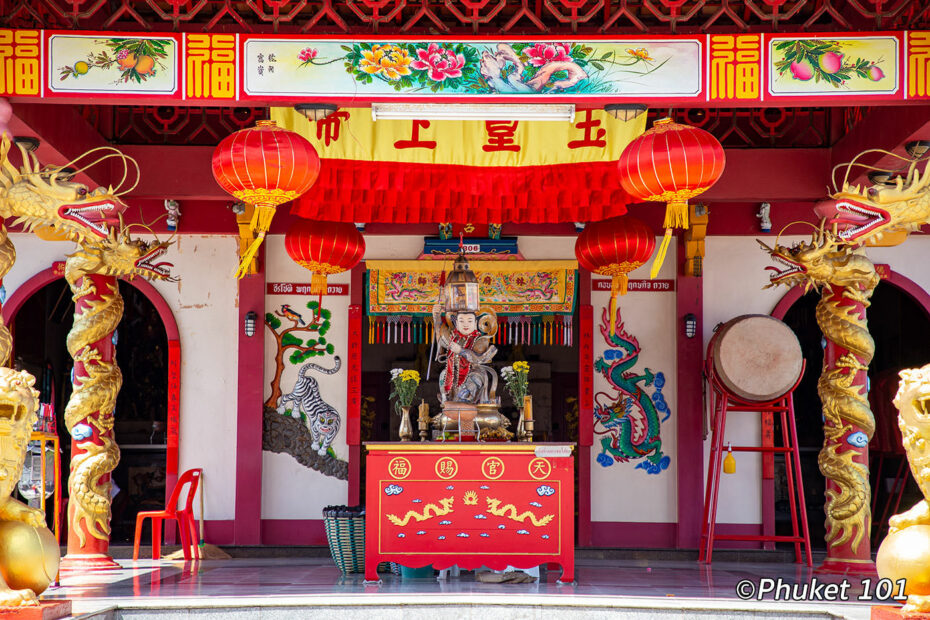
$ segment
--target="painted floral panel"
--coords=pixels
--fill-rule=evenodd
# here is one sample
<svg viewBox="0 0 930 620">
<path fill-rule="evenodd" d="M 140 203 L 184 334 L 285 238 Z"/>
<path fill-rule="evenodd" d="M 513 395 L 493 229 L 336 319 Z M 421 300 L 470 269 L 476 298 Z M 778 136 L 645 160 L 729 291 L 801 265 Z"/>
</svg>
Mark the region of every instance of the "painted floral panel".
<svg viewBox="0 0 930 620">
<path fill-rule="evenodd" d="M 588 42 L 481 42 L 452 40 L 391 42 L 369 41 L 346 42 L 303 39 L 250 39 L 245 44 L 245 91 L 252 95 L 365 95 L 420 94 L 458 96 L 518 96 L 549 95 L 597 96 L 612 95 L 697 96 L 701 88 L 701 43 L 695 40 L 604 41 Z"/>
<path fill-rule="evenodd" d="M 898 40 L 894 37 L 864 37 L 855 39 L 773 39 L 769 41 L 770 75 L 770 93 L 776 95 L 794 95 L 890 94 L 897 91 Z"/>
</svg>

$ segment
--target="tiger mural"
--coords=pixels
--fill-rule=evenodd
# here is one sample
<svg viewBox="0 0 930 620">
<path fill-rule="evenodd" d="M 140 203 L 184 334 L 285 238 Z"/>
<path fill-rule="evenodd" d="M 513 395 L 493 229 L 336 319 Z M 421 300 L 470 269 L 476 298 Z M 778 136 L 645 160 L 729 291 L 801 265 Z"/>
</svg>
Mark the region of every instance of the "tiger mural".
<svg viewBox="0 0 930 620">
<path fill-rule="evenodd" d="M 300 417 L 311 434 L 312 440 L 311 448 L 321 455 L 325 455 L 340 430 L 341 423 L 338 411 L 322 399 L 317 380 L 312 376 L 307 374 L 308 369 L 330 375 L 335 374 L 341 367 L 341 357 L 334 356 L 335 365 L 330 370 L 311 362 L 306 363 L 299 368 L 297 381 L 292 391 L 281 396 L 277 409 L 278 414 L 286 414 L 289 402 L 292 416 Z"/>
</svg>

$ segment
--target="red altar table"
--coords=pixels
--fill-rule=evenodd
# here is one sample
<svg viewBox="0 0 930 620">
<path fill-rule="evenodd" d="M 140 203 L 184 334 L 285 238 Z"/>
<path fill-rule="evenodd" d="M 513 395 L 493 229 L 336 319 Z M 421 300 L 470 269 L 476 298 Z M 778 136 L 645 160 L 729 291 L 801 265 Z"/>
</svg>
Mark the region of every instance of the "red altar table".
<svg viewBox="0 0 930 620">
<path fill-rule="evenodd" d="M 366 539 L 365 580 L 376 581 L 378 563 L 389 560 L 414 569 L 431 564 L 439 570 L 456 565 L 465 570 L 485 566 L 496 571 L 508 567 L 529 568 L 552 561 L 562 566 L 561 584 L 574 581 L 574 444 L 536 443 L 501 443 L 413 442 L 409 443 L 367 443 Z"/>
</svg>

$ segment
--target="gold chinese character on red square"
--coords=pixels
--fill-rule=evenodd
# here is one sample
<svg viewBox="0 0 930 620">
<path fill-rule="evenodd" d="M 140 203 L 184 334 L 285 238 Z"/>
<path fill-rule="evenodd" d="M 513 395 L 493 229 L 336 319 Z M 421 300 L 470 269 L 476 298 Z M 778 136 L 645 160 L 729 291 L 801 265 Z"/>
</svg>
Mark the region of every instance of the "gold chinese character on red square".
<svg viewBox="0 0 930 620">
<path fill-rule="evenodd" d="M 236 53 L 235 36 L 231 34 L 188 34 L 186 40 L 186 96 L 190 98 L 234 98 L 236 94 Z"/>
</svg>

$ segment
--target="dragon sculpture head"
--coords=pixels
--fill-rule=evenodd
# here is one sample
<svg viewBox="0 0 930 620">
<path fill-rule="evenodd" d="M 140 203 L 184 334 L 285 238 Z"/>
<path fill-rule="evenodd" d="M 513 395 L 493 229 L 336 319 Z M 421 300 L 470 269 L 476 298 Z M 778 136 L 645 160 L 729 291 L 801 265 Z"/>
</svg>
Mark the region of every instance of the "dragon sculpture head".
<svg viewBox="0 0 930 620">
<path fill-rule="evenodd" d="M 909 232 L 919 229 L 922 224 L 930 222 L 930 167 L 920 171 L 914 162 L 909 167 L 906 176 L 895 176 L 892 182 L 862 188 L 844 183 L 841 190 L 833 194 L 830 199 L 820 203 L 814 208 L 817 215 L 826 220 L 829 227 L 835 227 L 842 242 L 850 244 L 859 244 L 869 240 L 878 240 L 886 234 L 897 232 Z"/>
<path fill-rule="evenodd" d="M 79 242 L 89 239 L 104 239 L 108 237 L 110 225 L 118 223 L 118 217 L 128 206 L 118 198 L 113 188 L 89 190 L 87 186 L 70 180 L 75 172 L 63 166 L 41 166 L 33 154 L 21 147 L 23 164 L 21 169 L 12 164 L 8 156 L 11 144 L 7 134 L 0 141 L 0 219 L 13 218 L 13 225 L 22 224 L 27 231 L 39 228 L 46 228 Z"/>
<path fill-rule="evenodd" d="M 770 282 L 765 288 L 780 285 L 792 286 L 803 285 L 806 292 L 812 288 L 818 288 L 832 278 L 835 267 L 835 260 L 844 254 L 840 247 L 841 242 L 836 235 L 829 231 L 822 225 L 814 234 L 810 242 L 800 242 L 789 248 L 776 244 L 773 249 L 761 241 L 757 240 L 761 247 L 768 252 L 775 262 L 780 263 L 783 267 L 773 266 L 765 267 L 770 272 Z"/>
<path fill-rule="evenodd" d="M 127 228 L 123 228 L 120 233 L 113 232 L 104 240 L 82 244 L 81 250 L 70 256 L 80 259 L 75 261 L 69 260 L 66 264 L 66 278 L 70 281 L 87 273 L 133 278 L 139 276 L 151 280 L 177 281 L 171 274 L 172 263 L 159 260 L 166 252 L 171 242 L 154 241 L 148 242 L 138 239 L 132 239 Z"/>
</svg>

